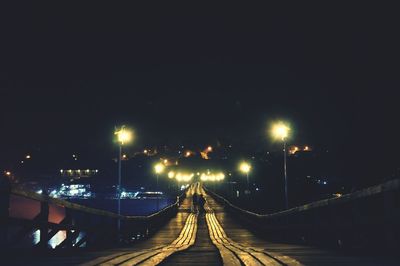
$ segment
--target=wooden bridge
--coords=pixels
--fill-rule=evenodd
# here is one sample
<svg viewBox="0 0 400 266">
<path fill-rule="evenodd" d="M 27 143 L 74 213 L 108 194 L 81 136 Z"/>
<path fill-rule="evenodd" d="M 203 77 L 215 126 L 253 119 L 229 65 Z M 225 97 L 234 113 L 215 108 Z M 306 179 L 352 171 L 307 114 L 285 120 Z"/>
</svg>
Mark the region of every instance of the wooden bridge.
<svg viewBox="0 0 400 266">
<path fill-rule="evenodd" d="M 35 249 L 2 249 L 9 250 L 9 255 L 2 255 L 2 265 L 155 265 L 159 264 L 170 265 L 399 265 L 399 258 L 389 252 L 384 254 L 359 252 L 348 252 L 348 249 L 326 245 L 328 237 L 320 230 L 321 237 L 317 238 L 310 233 L 311 228 L 325 230 L 325 225 L 319 226 L 312 222 L 315 217 L 314 210 L 322 206 L 330 206 L 328 213 L 321 211 L 318 217 L 322 224 L 330 217 L 343 213 L 333 211 L 336 203 L 323 201 L 311 205 L 270 216 L 257 215 L 237 208 L 221 197 L 206 190 L 199 182 L 191 185 L 184 195 L 178 198 L 176 203 L 156 214 L 147 217 L 121 216 L 93 209 L 84 209 L 80 206 L 54 199 L 49 199 L 39 195 L 34 196 L 42 205 L 42 212 L 30 225 L 25 221 L 10 218 L 9 222 L 21 225 L 25 234 L 34 227 L 42 231 L 41 240 Z M 395 236 L 390 245 L 398 243 L 398 224 L 395 230 L 391 226 L 399 221 L 399 194 L 400 180 L 395 180 L 384 184 L 364 190 L 338 200 L 342 210 L 347 203 L 356 201 L 357 208 L 363 208 L 362 200 L 373 198 L 374 202 L 378 201 L 388 208 L 391 216 L 384 215 L 383 221 Z M 50 223 L 43 220 L 43 212 L 48 214 L 48 207 L 44 206 L 43 202 L 54 204 L 63 204 L 67 212 L 66 218 L 59 224 Z M 67 237 L 56 250 L 49 250 L 42 247 L 59 229 L 68 231 Z M 115 219 L 122 219 L 122 239 L 131 240 L 124 245 L 115 245 Z M 192 204 L 195 193 L 205 198 L 204 208 Z M 267 240 L 271 230 L 282 233 L 282 241 L 276 241 L 277 233 L 274 234 L 273 242 Z M 295 232 L 301 242 L 288 240 L 283 232 Z M 367 230 L 376 229 L 381 230 L 381 235 L 386 236 L 384 228 L 377 227 L 376 222 L 380 219 L 374 219 L 371 229 L 366 221 Z M 298 220 L 292 225 L 286 220 L 294 214 L 301 219 L 302 223 Z M 98 217 L 93 219 L 77 215 L 79 211 L 89 212 L 91 216 Z M 27 197 L 34 197 L 16 189 L 13 193 Z M 347 241 L 342 236 L 329 234 L 332 239 Z M 330 223 L 332 231 L 340 230 Z M 347 233 L 347 229 L 340 223 L 339 227 Z M 85 236 L 78 238 L 82 231 L 86 232 Z M 308 216 L 300 212 L 311 211 Z M 77 248 L 85 244 L 87 248 Z M 307 242 L 308 239 L 319 240 Z M 390 218 L 392 222 L 387 223 Z"/>
</svg>

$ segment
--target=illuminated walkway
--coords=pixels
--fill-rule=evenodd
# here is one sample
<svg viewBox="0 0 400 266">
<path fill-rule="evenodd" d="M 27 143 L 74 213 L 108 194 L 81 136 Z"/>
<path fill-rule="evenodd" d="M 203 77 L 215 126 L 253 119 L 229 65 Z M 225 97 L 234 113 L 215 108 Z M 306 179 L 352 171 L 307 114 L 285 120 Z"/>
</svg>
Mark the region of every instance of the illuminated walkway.
<svg viewBox="0 0 400 266">
<path fill-rule="evenodd" d="M 223 206 L 218 203 L 204 191 L 200 184 L 196 183 L 189 188 L 176 216 L 151 237 L 128 248 L 121 248 L 95 252 L 91 252 L 78 250 L 74 253 L 54 253 L 54 255 L 38 256 L 26 258 L 18 257 L 3 265 L 137 265 L 235 265 L 313 265 L 398 265 L 398 263 L 383 258 L 369 257 L 349 256 L 335 252 L 312 247 L 296 245 L 271 243 L 259 237 L 244 227 L 229 213 L 225 211 Z M 193 197 L 194 193 L 203 195 L 206 200 L 203 210 L 198 211 L 193 205 Z"/>
</svg>

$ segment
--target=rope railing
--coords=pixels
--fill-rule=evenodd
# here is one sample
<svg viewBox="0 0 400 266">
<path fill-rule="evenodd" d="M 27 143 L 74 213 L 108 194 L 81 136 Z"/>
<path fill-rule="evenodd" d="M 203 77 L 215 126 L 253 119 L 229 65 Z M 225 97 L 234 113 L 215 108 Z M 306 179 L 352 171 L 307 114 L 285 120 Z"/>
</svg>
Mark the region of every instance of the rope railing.
<svg viewBox="0 0 400 266">
<path fill-rule="evenodd" d="M 144 220 L 153 218 L 158 216 L 172 208 L 177 207 L 179 204 L 180 199 L 184 196 L 185 192 L 178 196 L 176 201 L 168 206 L 160 210 L 155 213 L 145 216 L 133 215 L 119 215 L 116 213 L 104 210 L 89 207 L 75 203 L 60 199 L 51 197 L 47 195 L 39 194 L 33 191 L 25 190 L 15 187 L 11 189 L 11 194 L 34 200 L 41 202 L 45 202 L 66 208 L 73 210 L 95 215 L 103 216 L 111 218 L 129 220 L 133 220 L 137 219 Z"/>
<path fill-rule="evenodd" d="M 12 230 L 17 232 L 11 236 L 0 240 L 13 246 L 17 246 L 27 236 L 36 230 L 40 230 L 40 241 L 34 245 L 37 246 L 47 248 L 50 240 L 60 231 L 68 232 L 65 240 L 56 247 L 58 248 L 75 247 L 79 247 L 83 245 L 92 247 L 111 246 L 121 242 L 128 243 L 147 237 L 158 229 L 175 214 L 177 213 L 179 205 L 185 197 L 186 191 L 176 198 L 175 202 L 152 214 L 145 216 L 119 215 L 113 212 L 89 207 L 75 203 L 41 194 L 31 191 L 13 187 L 10 192 L 10 195 L 26 198 L 40 203 L 40 209 L 38 214 L 32 219 L 5 216 L 7 223 L 0 228 L 3 231 L 0 236 L 6 236 L 8 228 L 15 228 Z M 62 221 L 58 223 L 50 222 L 51 210 L 50 205 L 62 207 L 65 211 Z M 120 219 L 121 225 L 120 230 L 117 230 L 117 223 Z"/>
<path fill-rule="evenodd" d="M 302 243 L 340 248 L 377 248 L 391 250 L 396 246 L 400 245 L 400 230 L 398 226 L 400 222 L 400 211 L 398 203 L 400 199 L 400 179 L 393 179 L 378 185 L 363 189 L 335 198 L 325 199 L 271 214 L 260 214 L 243 209 L 233 204 L 228 200 L 212 191 L 206 190 L 215 200 L 223 205 L 227 211 L 232 213 L 233 217 L 240 220 L 258 235 L 262 235 L 272 241 Z"/>
<path fill-rule="evenodd" d="M 235 205 L 220 195 L 206 188 L 205 188 L 207 192 L 211 194 L 221 202 L 230 208 L 248 215 L 260 218 L 271 218 L 305 211 L 332 205 L 341 204 L 366 197 L 368 197 L 390 191 L 394 191 L 400 189 L 400 179 L 394 179 L 378 185 L 367 188 L 337 197 L 333 198 L 325 199 L 317 201 L 296 207 L 289 209 L 270 214 L 260 214 L 246 210 Z"/>
</svg>

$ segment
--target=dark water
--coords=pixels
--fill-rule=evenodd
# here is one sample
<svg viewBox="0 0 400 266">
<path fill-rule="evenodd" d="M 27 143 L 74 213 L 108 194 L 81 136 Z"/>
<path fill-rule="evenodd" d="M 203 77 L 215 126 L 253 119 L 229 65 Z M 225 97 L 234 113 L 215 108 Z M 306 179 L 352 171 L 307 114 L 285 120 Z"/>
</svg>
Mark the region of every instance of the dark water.
<svg viewBox="0 0 400 266">
<path fill-rule="evenodd" d="M 174 199 L 159 199 L 159 208 L 157 208 L 157 199 L 121 199 L 121 215 L 148 215 L 158 211 L 172 204 L 177 200 Z M 69 201 L 86 206 L 109 211 L 117 213 L 117 200 L 107 199 L 78 199 Z"/>
</svg>

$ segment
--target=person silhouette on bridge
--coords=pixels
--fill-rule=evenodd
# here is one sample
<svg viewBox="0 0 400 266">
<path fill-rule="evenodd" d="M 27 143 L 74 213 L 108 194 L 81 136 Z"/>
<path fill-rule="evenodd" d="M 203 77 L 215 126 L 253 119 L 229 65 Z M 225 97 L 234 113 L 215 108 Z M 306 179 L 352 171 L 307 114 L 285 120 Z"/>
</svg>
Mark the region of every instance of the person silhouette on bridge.
<svg viewBox="0 0 400 266">
<path fill-rule="evenodd" d="M 199 197 L 197 193 L 194 193 L 192 197 L 193 207 L 196 211 L 198 208 L 199 201 Z"/>
<path fill-rule="evenodd" d="M 203 195 L 200 195 L 199 197 L 199 201 L 198 199 L 200 207 L 200 211 L 203 212 L 205 211 L 204 206 L 206 201 Z"/>
</svg>

